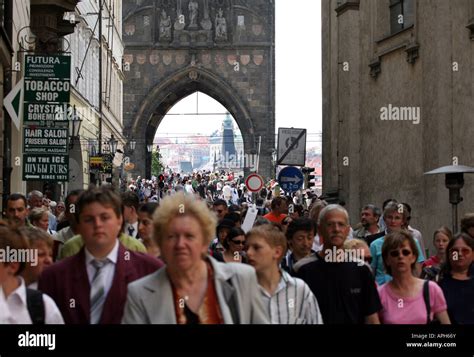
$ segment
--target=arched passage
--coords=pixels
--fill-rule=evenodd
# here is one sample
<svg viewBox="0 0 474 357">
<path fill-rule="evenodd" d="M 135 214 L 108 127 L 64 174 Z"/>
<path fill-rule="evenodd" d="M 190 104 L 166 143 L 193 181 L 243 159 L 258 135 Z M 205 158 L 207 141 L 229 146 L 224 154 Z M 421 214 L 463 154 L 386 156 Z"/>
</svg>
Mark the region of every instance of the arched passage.
<svg viewBox="0 0 474 357">
<path fill-rule="evenodd" d="M 146 177 L 151 177 L 151 154 L 147 150 L 147 145 L 152 144 L 157 129 L 164 117 L 173 106 L 182 99 L 198 91 L 204 93 L 213 98 L 224 106 L 235 119 L 243 135 L 245 155 L 256 155 L 258 148 L 258 139 L 255 134 L 255 129 L 250 116 L 249 111 L 244 102 L 226 82 L 209 71 L 201 68 L 192 67 L 177 72 L 153 88 L 145 99 L 140 105 L 129 129 L 129 137 L 137 140 L 137 146 L 133 155 L 133 160 L 136 164 L 134 174 Z M 246 175 L 254 168 L 247 167 L 243 170 Z"/>
</svg>

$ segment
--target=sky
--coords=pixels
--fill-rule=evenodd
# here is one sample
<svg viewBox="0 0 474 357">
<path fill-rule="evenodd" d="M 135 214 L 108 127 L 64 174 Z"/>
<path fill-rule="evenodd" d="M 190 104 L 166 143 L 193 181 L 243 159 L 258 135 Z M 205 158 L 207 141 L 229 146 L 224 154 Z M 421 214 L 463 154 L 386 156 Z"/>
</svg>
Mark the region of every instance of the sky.
<svg viewBox="0 0 474 357">
<path fill-rule="evenodd" d="M 291 127 L 308 129 L 307 147 L 321 147 L 322 115 L 321 44 L 321 5 L 319 1 L 311 0 L 276 0 L 276 118 L 276 127 Z M 198 134 L 209 135 L 220 127 L 227 110 L 219 103 L 201 92 L 183 99 L 172 108 L 158 129 L 156 136 L 167 137 L 175 139 Z M 186 114 L 197 113 L 222 113 L 222 115 L 203 116 L 187 115 Z M 184 120 L 175 120 L 182 117 Z"/>
</svg>

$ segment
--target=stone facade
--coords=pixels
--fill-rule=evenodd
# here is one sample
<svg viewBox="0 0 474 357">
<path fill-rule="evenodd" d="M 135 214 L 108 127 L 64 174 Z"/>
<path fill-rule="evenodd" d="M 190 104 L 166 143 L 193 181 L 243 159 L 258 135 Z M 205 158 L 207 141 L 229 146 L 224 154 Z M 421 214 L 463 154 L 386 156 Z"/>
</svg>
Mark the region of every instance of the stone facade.
<svg viewBox="0 0 474 357">
<path fill-rule="evenodd" d="M 431 243 L 432 233 L 441 225 L 452 226 L 450 206 L 443 176 L 423 176 L 424 172 L 443 166 L 456 164 L 474 166 L 473 117 L 474 68 L 472 64 L 474 59 L 474 2 L 469 0 L 443 1 L 405 1 L 404 8 L 413 5 L 413 14 L 391 14 L 390 0 L 365 0 L 357 1 L 324 0 L 322 4 L 323 44 L 323 191 L 338 190 L 340 199 L 346 202 L 353 223 L 359 222 L 359 212 L 362 204 L 373 203 L 381 207 L 383 200 L 394 197 L 413 206 L 412 225 L 422 231 L 427 245 Z M 474 211 L 474 176 L 465 174 L 464 202 L 459 205 L 460 215 Z M 393 32 L 393 21 L 409 19 L 413 21 L 397 31 Z M 396 120 L 397 108 L 401 110 L 399 117 L 407 120 Z"/>
<path fill-rule="evenodd" d="M 150 176 L 150 157 L 145 146 L 152 141 L 157 129 L 168 110 L 181 99 L 199 90 L 212 97 L 224 105 L 236 120 L 244 137 L 245 154 L 256 154 L 260 135 L 262 140 L 259 172 L 268 177 L 271 173 L 271 155 L 275 140 L 274 29 L 274 3 L 264 0 L 123 0 L 123 38 L 125 43 L 124 124 L 126 137 L 137 139 L 137 146 L 132 158 L 136 168 L 133 173 L 143 176 Z"/>
</svg>

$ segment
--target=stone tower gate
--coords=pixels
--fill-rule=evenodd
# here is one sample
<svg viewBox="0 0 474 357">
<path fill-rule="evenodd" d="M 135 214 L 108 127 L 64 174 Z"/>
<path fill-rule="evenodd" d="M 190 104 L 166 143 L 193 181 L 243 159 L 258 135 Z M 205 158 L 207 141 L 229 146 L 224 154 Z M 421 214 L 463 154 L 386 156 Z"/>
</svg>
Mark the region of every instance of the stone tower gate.
<svg viewBox="0 0 474 357">
<path fill-rule="evenodd" d="M 275 146 L 275 42 L 274 0 L 123 0 L 123 39 L 125 44 L 124 63 L 125 74 L 123 104 L 125 136 L 137 141 L 136 149 L 130 157 L 135 166 L 134 174 L 150 177 L 151 169 L 151 155 L 147 150 L 147 145 L 152 144 L 155 133 L 165 115 L 178 101 L 197 91 L 203 92 L 221 103 L 234 117 L 243 135 L 245 155 L 256 155 L 260 146 L 259 173 L 266 177 L 271 176 L 272 152 Z M 246 165 L 245 174 L 249 173 L 253 168 Z"/>
</svg>

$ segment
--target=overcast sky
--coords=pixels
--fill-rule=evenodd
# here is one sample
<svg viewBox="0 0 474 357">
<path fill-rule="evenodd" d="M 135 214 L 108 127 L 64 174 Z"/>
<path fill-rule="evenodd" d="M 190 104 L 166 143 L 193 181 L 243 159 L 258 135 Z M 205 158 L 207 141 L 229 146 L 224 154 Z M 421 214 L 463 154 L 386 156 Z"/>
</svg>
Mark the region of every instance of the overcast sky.
<svg viewBox="0 0 474 357">
<path fill-rule="evenodd" d="M 320 146 L 322 125 L 321 70 L 321 5 L 319 1 L 311 0 L 276 0 L 276 128 L 285 127 L 306 128 L 308 133 L 307 147 Z M 170 115 L 165 117 L 157 132 L 157 136 L 165 136 L 173 138 L 189 136 L 191 134 L 200 134 L 209 135 L 220 127 L 224 116 L 182 116 Z M 226 109 L 217 102 L 202 93 L 189 96 L 178 103 L 170 110 L 169 114 L 175 114 L 196 113 L 196 109 L 200 113 L 226 113 Z"/>
</svg>

